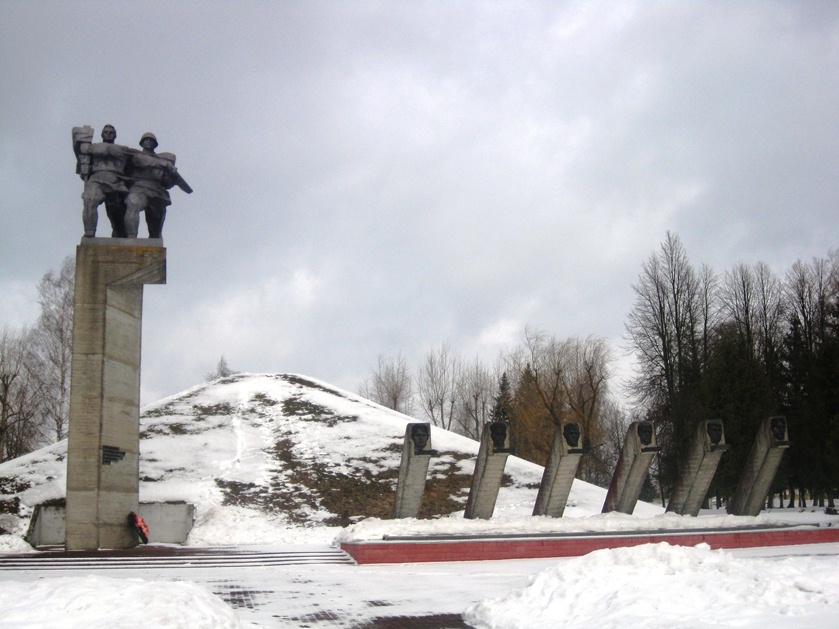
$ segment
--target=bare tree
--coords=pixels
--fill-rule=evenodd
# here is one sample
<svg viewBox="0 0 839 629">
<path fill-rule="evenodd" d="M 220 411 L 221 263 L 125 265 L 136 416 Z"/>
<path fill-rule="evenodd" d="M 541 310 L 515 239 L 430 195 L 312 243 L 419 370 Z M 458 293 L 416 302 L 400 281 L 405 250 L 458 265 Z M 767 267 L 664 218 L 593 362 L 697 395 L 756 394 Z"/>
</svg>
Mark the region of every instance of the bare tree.
<svg viewBox="0 0 839 629">
<path fill-rule="evenodd" d="M 696 394 L 703 369 L 710 361 L 712 340 L 718 315 L 715 305 L 716 278 L 707 266 L 698 274 L 692 265 L 678 236 L 668 232 L 665 240 L 643 265 L 639 280 L 633 287 L 636 298 L 627 320 L 626 329 L 630 346 L 638 360 L 638 367 L 628 389 L 639 404 L 646 407 L 648 418 L 656 420 L 658 428 L 658 443 L 662 446 L 660 486 L 674 481 L 696 419 Z"/>
<path fill-rule="evenodd" d="M 669 232 L 659 251 L 653 254 L 644 264 L 637 284 L 632 286 L 637 298 L 625 324 L 630 344 L 639 361 L 639 371 L 629 388 L 639 402 L 659 402 L 674 408 L 678 393 L 697 379 L 703 356 L 703 347 L 707 347 L 714 315 L 712 294 L 715 281 L 710 269 L 704 268 L 699 277 L 689 262 L 682 243 L 676 235 Z"/>
<path fill-rule="evenodd" d="M 759 262 L 754 268 L 754 273 L 757 295 L 757 347 L 758 355 L 766 366 L 774 364 L 783 341 L 786 312 L 783 287 L 782 283 L 765 262 Z"/>
<path fill-rule="evenodd" d="M 44 430 L 52 433 L 53 440 L 58 441 L 67 436 L 69 414 L 74 288 L 74 260 L 69 255 L 64 260 L 58 275 L 51 270 L 44 275 L 38 287 L 39 301 L 41 312 L 37 323 L 29 339 L 30 354 L 28 360 L 32 378 L 38 382 L 41 395 L 40 414 Z"/>
<path fill-rule="evenodd" d="M 756 347 L 755 334 L 757 326 L 757 315 L 758 301 L 756 281 L 752 268 L 741 262 L 731 270 L 726 272 L 724 277 L 722 295 L 722 304 L 728 319 L 733 321 L 740 336 L 747 346 L 754 351 Z"/>
<path fill-rule="evenodd" d="M 377 366 L 371 370 L 370 376 L 362 381 L 359 392 L 363 396 L 381 405 L 407 415 L 413 413 L 412 378 L 405 358 L 400 352 L 394 357 L 390 357 L 380 354 L 377 359 Z"/>
<path fill-rule="evenodd" d="M 454 426 L 455 412 L 458 405 L 459 384 L 462 370 L 462 359 L 450 349 L 449 344 L 445 343 L 440 348 L 432 350 L 421 365 L 416 377 L 418 401 L 423 412 L 430 422 L 447 430 L 452 430 Z"/>
<path fill-rule="evenodd" d="M 26 364 L 27 347 L 29 332 L 24 328 L 18 332 L 14 332 L 4 327 L 0 336 L 0 462 L 20 456 L 35 448 L 40 437 L 40 433 L 37 426 L 40 392 L 38 385 L 30 376 L 30 372 Z"/>
<path fill-rule="evenodd" d="M 588 337 L 585 341 L 575 338 L 568 339 L 561 345 L 561 353 L 564 366 L 562 370 L 561 381 L 567 404 L 573 418 L 581 424 L 585 435 L 594 443 L 599 442 L 601 436 L 600 417 L 601 409 L 607 390 L 610 356 L 609 348 L 604 339 L 595 337 Z"/>
<path fill-rule="evenodd" d="M 239 373 L 239 372 L 230 368 L 224 355 L 222 355 L 219 360 L 214 371 L 205 374 L 205 380 L 208 382 L 219 378 L 226 377 Z"/>
<path fill-rule="evenodd" d="M 561 340 L 537 330 L 526 328 L 524 334 L 524 352 L 516 352 L 510 363 L 525 362 L 517 390 L 517 404 L 513 412 L 514 424 L 513 432 L 519 440 L 519 444 L 531 452 L 530 459 L 540 463 L 547 455 L 554 432 L 564 421 L 575 421 L 580 424 L 587 443 L 598 444 L 601 438 L 600 417 L 602 404 L 607 394 L 607 383 L 609 372 L 610 353 L 605 340 L 595 337 L 582 340 L 576 337 Z M 533 399 L 539 400 L 539 408 L 534 407 Z"/>
<path fill-rule="evenodd" d="M 607 398 L 602 402 L 599 418 L 599 440 L 592 443 L 590 453 L 583 459 L 587 464 L 580 467 L 579 477 L 586 481 L 602 487 L 607 487 L 616 468 L 624 442 L 626 433 L 630 420 L 626 413 L 614 400 Z"/>
<path fill-rule="evenodd" d="M 476 440 L 480 439 L 482 428 L 484 424 L 492 420 L 492 416 L 496 393 L 498 378 L 493 371 L 485 366 L 477 355 L 473 362 L 463 367 L 462 375 L 460 379 L 458 397 L 460 401 L 459 411 L 456 418 L 457 432 Z"/>
<path fill-rule="evenodd" d="M 790 316 L 799 327 L 804 343 L 808 350 L 812 351 L 823 342 L 827 334 L 828 310 L 832 301 L 836 296 L 834 292 L 835 286 L 834 278 L 836 272 L 833 263 L 826 259 L 814 259 L 812 264 L 808 265 L 799 260 L 795 262 L 787 274 L 786 280 L 787 300 L 790 305 Z"/>
</svg>

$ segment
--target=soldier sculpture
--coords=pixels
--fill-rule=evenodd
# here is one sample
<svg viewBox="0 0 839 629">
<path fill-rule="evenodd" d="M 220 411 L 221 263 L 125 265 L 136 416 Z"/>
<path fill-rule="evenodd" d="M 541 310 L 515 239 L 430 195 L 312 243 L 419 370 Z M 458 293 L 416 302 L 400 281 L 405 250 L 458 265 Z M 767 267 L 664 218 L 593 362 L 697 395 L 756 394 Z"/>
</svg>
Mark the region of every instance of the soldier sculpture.
<svg viewBox="0 0 839 629">
<path fill-rule="evenodd" d="M 82 196 L 84 232 L 85 237 L 95 237 L 98 220 L 98 208 L 104 201 L 112 229 L 112 238 L 138 238 L 139 213 L 145 211 L 150 238 L 161 238 L 166 209 L 171 202 L 168 190 L 176 185 L 189 194 L 192 190 L 175 169 L 175 155 L 170 153 L 154 153 L 158 143 L 153 133 L 146 133 L 141 137 L 139 150 L 115 144 L 116 130 L 112 125 L 106 125 L 102 131 L 102 143 L 93 143 L 93 129 L 88 126 L 73 128 L 73 145 L 77 160 L 76 172 L 86 182 Z"/>
</svg>

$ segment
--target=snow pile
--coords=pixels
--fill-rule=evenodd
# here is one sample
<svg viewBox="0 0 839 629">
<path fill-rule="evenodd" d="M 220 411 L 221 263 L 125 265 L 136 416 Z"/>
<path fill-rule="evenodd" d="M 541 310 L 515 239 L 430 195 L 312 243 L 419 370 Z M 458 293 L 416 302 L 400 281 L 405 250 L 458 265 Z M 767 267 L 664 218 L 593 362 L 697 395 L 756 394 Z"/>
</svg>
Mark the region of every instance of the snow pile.
<svg viewBox="0 0 839 629">
<path fill-rule="evenodd" d="M 833 557 L 828 561 L 813 557 L 788 557 L 781 559 L 741 559 L 723 550 L 713 551 L 705 543 L 692 548 L 658 543 L 628 548 L 595 551 L 585 556 L 567 560 L 530 578 L 529 585 L 498 598 L 488 599 L 469 607 L 463 614 L 464 621 L 477 628 L 532 629 L 562 627 L 704 627 L 718 625 L 749 627 L 832 626 L 839 611 L 839 574 L 832 565 Z"/>
<path fill-rule="evenodd" d="M 87 629 L 91 627 L 144 627 L 148 628 L 179 627 L 194 629 L 231 629 L 241 627 L 241 623 L 232 609 L 206 589 L 192 582 L 151 581 L 133 578 L 110 578 L 95 576 L 80 578 L 65 577 L 42 579 L 35 581 L 0 581 L 0 627 L 9 628 L 61 627 L 67 629 Z"/>
<path fill-rule="evenodd" d="M 20 537 L 15 535 L 0 534 L 0 553 L 18 553 L 37 552 L 29 544 Z"/>
<path fill-rule="evenodd" d="M 615 512 L 584 517 L 572 517 L 554 518 L 541 516 L 495 517 L 490 520 L 467 520 L 459 513 L 433 520 L 406 519 L 396 520 L 366 519 L 341 531 L 334 541 L 338 544 L 380 540 L 385 536 L 437 536 L 478 535 L 552 534 L 598 532 L 623 532 L 661 530 L 669 531 L 714 528 L 744 528 L 758 526 L 787 526 L 787 522 L 765 515 L 753 517 L 722 515 L 711 515 L 698 518 L 670 513 L 660 514 L 661 509 L 640 501 L 633 516 Z"/>
</svg>

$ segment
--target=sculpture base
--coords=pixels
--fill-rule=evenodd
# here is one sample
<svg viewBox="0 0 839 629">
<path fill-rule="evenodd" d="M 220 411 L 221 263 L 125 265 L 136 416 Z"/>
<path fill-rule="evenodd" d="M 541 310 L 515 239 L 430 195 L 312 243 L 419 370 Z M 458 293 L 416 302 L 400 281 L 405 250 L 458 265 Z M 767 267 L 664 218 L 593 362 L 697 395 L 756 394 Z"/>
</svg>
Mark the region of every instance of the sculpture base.
<svg viewBox="0 0 839 629">
<path fill-rule="evenodd" d="M 139 509 L 139 404 L 143 284 L 166 283 L 166 251 L 159 240 L 134 239 L 85 238 L 77 248 L 76 263 L 72 362 L 67 467 L 66 545 L 68 550 L 93 550 L 101 548 L 128 548 L 137 544 L 136 534 L 127 524 L 128 514 Z"/>
</svg>

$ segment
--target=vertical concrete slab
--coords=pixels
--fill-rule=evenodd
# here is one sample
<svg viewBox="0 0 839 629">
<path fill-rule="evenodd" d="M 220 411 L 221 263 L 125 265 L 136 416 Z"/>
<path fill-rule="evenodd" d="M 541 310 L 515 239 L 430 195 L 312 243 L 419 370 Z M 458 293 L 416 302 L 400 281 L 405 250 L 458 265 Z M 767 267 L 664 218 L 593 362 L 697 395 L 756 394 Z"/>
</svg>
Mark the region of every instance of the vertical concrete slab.
<svg viewBox="0 0 839 629">
<path fill-rule="evenodd" d="M 691 441 L 686 459 L 683 463 L 666 511 L 684 515 L 698 516 L 699 512 L 721 458 L 723 452 L 731 447 L 725 442 L 723 423 L 720 419 L 702 421 L 698 424 Z"/>
<path fill-rule="evenodd" d="M 393 514 L 393 518 L 417 518 L 419 514 L 431 456 L 436 455 L 436 451 L 431 449 L 431 423 L 410 423 L 406 426 Z"/>
<path fill-rule="evenodd" d="M 465 517 L 469 519 L 489 519 L 492 515 L 505 468 L 507 457 L 514 452 L 510 446 L 510 432 L 506 423 L 502 422 L 492 422 L 484 425 L 482 432 L 481 442 L 465 511 Z"/>
<path fill-rule="evenodd" d="M 126 521 L 129 512 L 138 510 L 139 442 L 139 403 L 143 284 L 165 284 L 166 274 L 166 252 L 161 240 L 134 239 L 84 238 L 77 248 L 76 263 L 71 393 L 68 438 L 66 544 L 67 550 L 89 550 L 101 548 L 126 548 L 135 545 L 135 538 Z"/>
<path fill-rule="evenodd" d="M 624 445 L 602 509 L 602 513 L 616 511 L 629 514 L 633 512 L 653 457 L 661 449 L 657 446 L 653 422 L 640 421 L 631 423 L 628 429 Z"/>
<path fill-rule="evenodd" d="M 555 433 L 552 448 L 543 475 L 533 512 L 534 516 L 540 515 L 544 516 L 559 517 L 563 515 L 580 460 L 584 450 L 581 446 L 583 437 L 580 424 L 576 422 L 564 422 Z"/>
<path fill-rule="evenodd" d="M 733 497 L 727 507 L 728 514 L 737 515 L 757 516 L 763 507 L 770 488 L 781 462 L 784 452 L 790 445 L 785 417 L 776 416 L 765 419 L 761 424 Z"/>
</svg>

